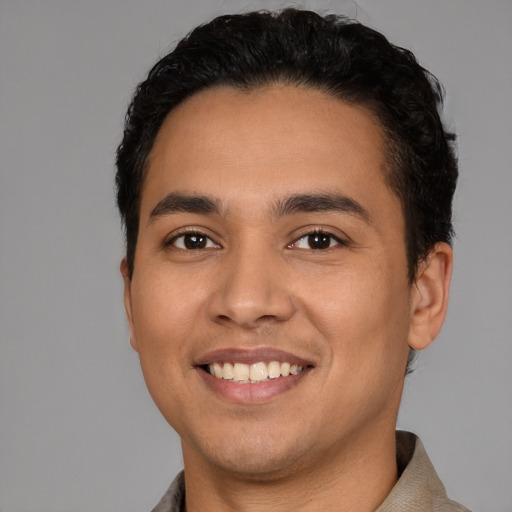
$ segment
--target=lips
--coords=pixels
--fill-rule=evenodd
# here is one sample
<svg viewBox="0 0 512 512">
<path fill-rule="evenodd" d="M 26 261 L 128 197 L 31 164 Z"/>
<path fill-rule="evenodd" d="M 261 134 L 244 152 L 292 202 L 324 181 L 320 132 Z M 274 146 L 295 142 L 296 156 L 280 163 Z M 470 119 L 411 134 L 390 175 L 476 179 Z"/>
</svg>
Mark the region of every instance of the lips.
<svg viewBox="0 0 512 512">
<path fill-rule="evenodd" d="M 245 403 L 258 402 L 269 399 L 286 391 L 296 386 L 313 367 L 312 363 L 287 352 L 269 348 L 262 348 L 253 350 L 233 349 L 219 350 L 206 354 L 196 361 L 195 366 L 207 387 L 219 395 L 232 401 Z"/>
<path fill-rule="evenodd" d="M 287 362 L 291 365 L 306 366 L 314 366 L 313 362 L 297 356 L 289 352 L 284 351 L 267 347 L 252 349 L 233 348 L 216 350 L 203 355 L 196 359 L 195 365 L 200 366 L 211 364 L 216 362 L 220 363 L 229 362 L 233 363 L 254 364 L 260 362 L 266 362 L 267 364 L 273 361 Z"/>
</svg>

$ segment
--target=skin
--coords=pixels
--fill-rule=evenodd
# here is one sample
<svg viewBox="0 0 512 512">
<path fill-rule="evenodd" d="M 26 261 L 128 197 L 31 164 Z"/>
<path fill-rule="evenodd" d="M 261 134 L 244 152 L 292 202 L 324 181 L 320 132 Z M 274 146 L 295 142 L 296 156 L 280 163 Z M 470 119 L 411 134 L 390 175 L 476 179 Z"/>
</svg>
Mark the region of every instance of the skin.
<svg viewBox="0 0 512 512">
<path fill-rule="evenodd" d="M 418 269 L 416 282 L 408 283 L 403 216 L 399 200 L 386 185 L 383 132 L 374 116 L 362 108 L 351 106 L 316 90 L 277 85 L 247 93 L 222 87 L 197 94 L 172 111 L 159 132 L 149 159 L 149 170 L 142 194 L 139 235 L 131 280 L 124 261 L 121 268 L 125 283 L 125 302 L 133 347 L 138 353 L 147 386 L 158 408 L 182 438 L 188 511 L 376 510 L 397 480 L 394 432 L 409 348 L 424 349 L 438 333 L 445 318 L 452 261 L 451 248 L 440 242 Z M 309 368 L 294 386 L 267 399 L 237 401 L 213 390 L 202 377 L 196 363 L 211 351 L 229 349 L 252 350 L 261 348 L 282 350 L 308 362 Z M 276 212 L 276 204 L 296 195 L 340 194 L 358 204 L 366 214 L 341 210 Z M 170 193 L 213 198 L 220 210 L 213 213 L 170 211 L 151 215 L 157 205 Z M 203 249 L 186 249 L 183 229 L 203 234 L 207 243 Z M 311 249 L 311 232 L 326 233 L 327 248 Z"/>
</svg>

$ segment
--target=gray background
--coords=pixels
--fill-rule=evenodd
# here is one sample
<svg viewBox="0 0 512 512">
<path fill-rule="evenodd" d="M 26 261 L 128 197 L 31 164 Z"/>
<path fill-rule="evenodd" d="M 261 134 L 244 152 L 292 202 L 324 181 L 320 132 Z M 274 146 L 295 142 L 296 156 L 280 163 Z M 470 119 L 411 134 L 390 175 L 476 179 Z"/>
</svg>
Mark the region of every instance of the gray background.
<svg viewBox="0 0 512 512">
<path fill-rule="evenodd" d="M 149 511 L 181 466 L 178 439 L 157 412 L 146 391 L 135 354 L 129 348 L 121 297 L 122 289 L 118 269 L 123 247 L 113 195 L 114 151 L 121 134 L 122 120 L 130 95 L 151 64 L 194 25 L 222 12 L 265 6 L 284 6 L 283 2 L 132 0 L 0 0 L 0 138 L 1 342 L 0 511 Z M 307 6 L 331 7 L 382 30 L 393 42 L 411 48 L 423 64 L 441 79 L 447 90 L 446 122 L 459 133 L 461 178 L 456 199 L 456 265 L 449 318 L 438 341 L 421 356 L 417 372 L 408 378 L 399 426 L 419 433 L 451 495 L 477 511 L 512 512 L 512 374 L 510 367 L 512 356 L 512 140 L 512 2 L 504 0 L 360 0 L 357 5 L 352 2 L 306 2 Z"/>
</svg>

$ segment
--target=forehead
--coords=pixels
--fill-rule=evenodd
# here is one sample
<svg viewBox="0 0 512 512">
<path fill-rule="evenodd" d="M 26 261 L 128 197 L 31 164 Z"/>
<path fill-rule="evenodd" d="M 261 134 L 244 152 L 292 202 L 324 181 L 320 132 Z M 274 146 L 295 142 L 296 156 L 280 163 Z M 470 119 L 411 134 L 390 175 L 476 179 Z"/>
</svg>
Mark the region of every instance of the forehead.
<svg viewBox="0 0 512 512">
<path fill-rule="evenodd" d="M 233 203 L 258 198 L 272 200 L 292 194 L 315 191 L 355 194 L 370 203 L 377 190 L 391 201 L 397 200 L 385 184 L 385 148 L 383 132 L 375 116 L 366 109 L 348 104 L 322 91 L 283 85 L 275 85 L 248 92 L 226 87 L 210 89 L 197 94 L 181 104 L 169 114 L 159 131 L 149 158 L 148 173 L 142 196 L 141 217 L 147 216 L 158 197 L 172 191 L 211 195 Z"/>
</svg>

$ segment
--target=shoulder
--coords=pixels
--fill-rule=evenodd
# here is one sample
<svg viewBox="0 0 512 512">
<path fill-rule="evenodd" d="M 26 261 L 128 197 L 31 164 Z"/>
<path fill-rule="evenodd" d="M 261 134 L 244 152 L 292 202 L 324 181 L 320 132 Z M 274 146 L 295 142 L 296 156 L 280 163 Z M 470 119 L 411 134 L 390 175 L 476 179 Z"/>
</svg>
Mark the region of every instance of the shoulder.
<svg viewBox="0 0 512 512">
<path fill-rule="evenodd" d="M 152 512 L 181 512 L 184 510 L 185 494 L 184 472 L 182 470 L 174 479 L 166 492 L 155 507 L 152 510 Z"/>
<path fill-rule="evenodd" d="M 419 438 L 413 433 L 398 431 L 396 435 L 397 455 L 397 463 L 400 475 L 398 481 L 387 498 L 376 512 L 422 512 L 426 511 L 445 512 L 470 512 L 467 508 L 452 500 L 447 495 L 446 490 L 438 476 Z"/>
</svg>

